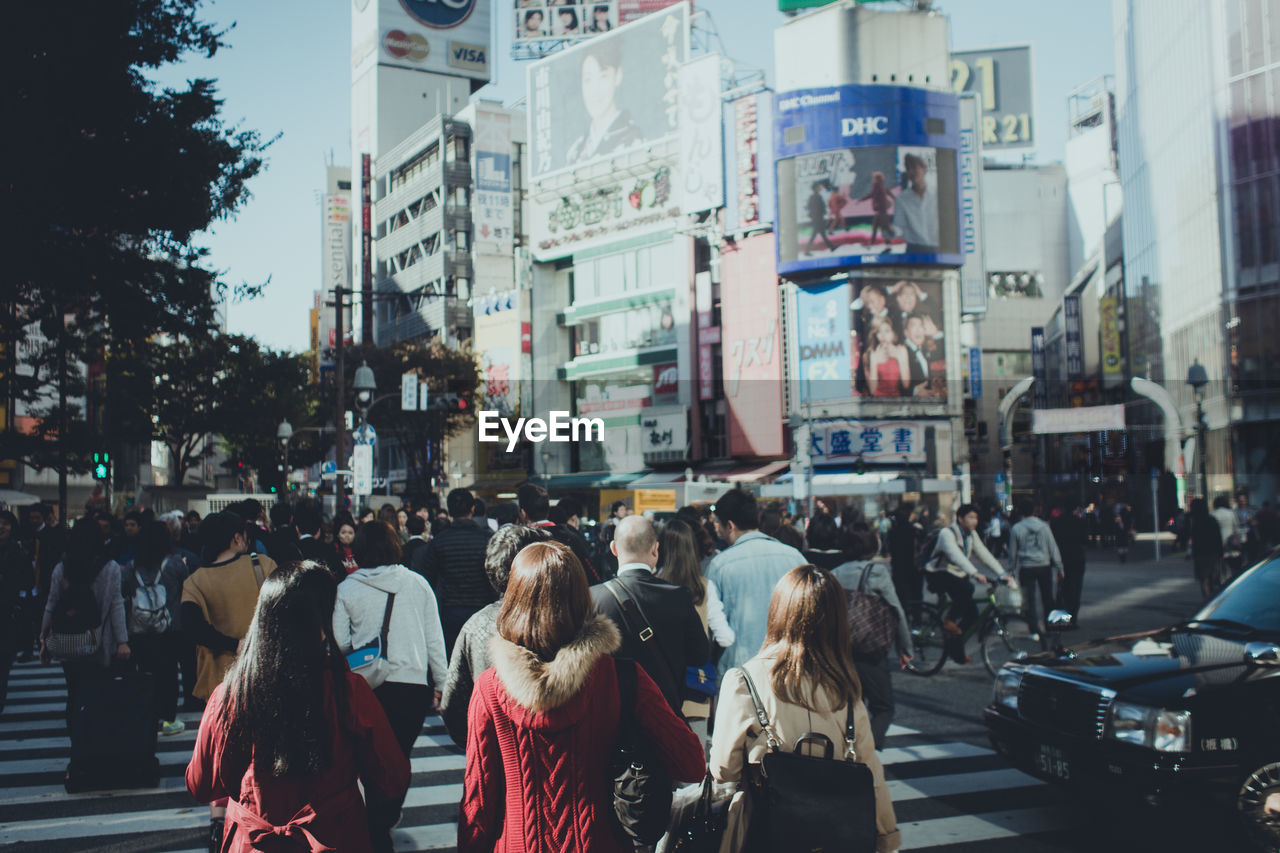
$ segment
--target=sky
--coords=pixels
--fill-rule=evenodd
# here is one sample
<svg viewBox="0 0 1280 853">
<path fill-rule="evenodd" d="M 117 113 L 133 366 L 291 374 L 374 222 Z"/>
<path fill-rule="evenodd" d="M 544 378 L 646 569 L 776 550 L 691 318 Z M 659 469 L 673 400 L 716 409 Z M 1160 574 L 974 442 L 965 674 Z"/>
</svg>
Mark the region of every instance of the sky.
<svg viewBox="0 0 1280 853">
<path fill-rule="evenodd" d="M 205 0 L 203 19 L 227 29 L 227 47 L 210 59 L 192 58 L 157 76 L 163 84 L 204 77 L 217 80 L 225 121 L 276 139 L 266 153 L 267 169 L 250 182 L 251 199 L 232 220 L 218 223 L 198 241 L 212 250 L 209 262 L 229 284 L 270 282 L 260 298 L 228 306 L 228 330 L 253 336 L 269 347 L 303 352 L 309 345 L 308 313 L 321 278 L 320 203 L 326 164 L 350 166 L 350 9 L 343 0 Z M 1031 43 L 1038 147 L 1032 159 L 1046 163 L 1063 158 L 1067 133 L 1066 95 L 1075 87 L 1114 70 L 1110 0 L 1077 0 L 1070 5 L 1030 3 L 1025 0 L 935 0 L 934 8 L 950 17 L 953 51 Z M 772 0 L 696 0 L 695 8 L 706 13 L 728 56 L 741 68 L 762 69 L 770 85 L 773 78 L 773 29 L 786 20 Z M 510 104 L 524 96 L 525 64 L 510 58 L 510 32 L 498 26 L 494 80 L 476 95 Z M 480 0 L 494 3 L 496 19 L 506 22 L 513 0 Z"/>
</svg>

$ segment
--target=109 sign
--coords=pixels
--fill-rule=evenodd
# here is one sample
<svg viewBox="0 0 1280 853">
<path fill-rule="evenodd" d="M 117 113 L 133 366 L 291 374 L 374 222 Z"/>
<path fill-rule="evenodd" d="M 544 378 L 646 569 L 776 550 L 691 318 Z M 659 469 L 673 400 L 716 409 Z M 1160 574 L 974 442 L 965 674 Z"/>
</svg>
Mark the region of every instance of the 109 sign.
<svg viewBox="0 0 1280 853">
<path fill-rule="evenodd" d="M 453 28 L 465 22 L 474 10 L 477 0 L 400 0 L 401 5 L 408 14 L 420 23 L 431 28 L 442 29 Z"/>
</svg>

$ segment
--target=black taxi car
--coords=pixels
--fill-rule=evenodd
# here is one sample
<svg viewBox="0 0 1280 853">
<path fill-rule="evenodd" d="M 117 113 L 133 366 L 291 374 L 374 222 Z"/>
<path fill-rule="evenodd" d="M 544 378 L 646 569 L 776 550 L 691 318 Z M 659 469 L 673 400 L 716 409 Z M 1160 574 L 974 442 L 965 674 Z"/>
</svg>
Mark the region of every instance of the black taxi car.
<svg viewBox="0 0 1280 853">
<path fill-rule="evenodd" d="M 1151 803 L 1190 802 L 1198 809 L 1212 802 L 1227 806 L 1241 818 L 1243 827 L 1268 849 L 1280 849 L 1280 826 L 1264 810 L 1268 795 L 1280 792 L 1280 554 L 1279 550 L 1243 574 L 1188 621 L 1153 632 L 1103 639 L 1007 663 L 996 676 L 993 699 L 983 716 L 993 746 L 1021 770 L 1040 778 L 1111 799 L 1131 795 Z"/>
</svg>

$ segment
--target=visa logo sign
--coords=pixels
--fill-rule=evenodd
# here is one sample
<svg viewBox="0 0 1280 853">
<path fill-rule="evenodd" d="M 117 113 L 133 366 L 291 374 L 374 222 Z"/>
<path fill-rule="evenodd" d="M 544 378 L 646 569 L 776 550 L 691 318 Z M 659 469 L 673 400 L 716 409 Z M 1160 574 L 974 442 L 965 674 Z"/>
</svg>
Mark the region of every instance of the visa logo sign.
<svg viewBox="0 0 1280 853">
<path fill-rule="evenodd" d="M 487 46 L 450 41 L 449 46 L 448 64 L 453 67 L 469 70 L 488 71 Z"/>
<path fill-rule="evenodd" d="M 888 132 L 888 118 L 884 116 L 872 116 L 870 117 L 846 118 L 841 119 L 841 136 L 883 135 Z"/>
</svg>

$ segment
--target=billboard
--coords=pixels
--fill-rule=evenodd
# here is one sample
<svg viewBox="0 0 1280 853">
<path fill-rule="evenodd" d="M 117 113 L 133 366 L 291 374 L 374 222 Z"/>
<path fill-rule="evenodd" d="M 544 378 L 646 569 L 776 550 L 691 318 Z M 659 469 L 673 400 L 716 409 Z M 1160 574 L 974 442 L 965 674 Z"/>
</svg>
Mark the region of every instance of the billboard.
<svg viewBox="0 0 1280 853">
<path fill-rule="evenodd" d="M 777 183 L 778 270 L 782 275 L 856 265 L 912 263 L 960 267 L 964 260 L 960 245 L 957 152 L 960 143 L 958 97 L 949 94 L 903 87 L 850 85 L 775 94 L 774 143 Z"/>
<path fill-rule="evenodd" d="M 526 59 L 530 54 L 523 49 L 535 44 L 539 49 L 552 46 L 540 44 L 547 42 L 572 42 L 608 33 L 619 26 L 675 4 L 679 0 L 602 0 L 576 3 L 569 0 L 514 0 L 513 56 Z"/>
<path fill-rule="evenodd" d="M 574 169 L 625 152 L 648 147 L 678 135 L 680 115 L 679 91 L 680 69 L 688 55 L 688 6 L 681 3 L 530 65 L 528 73 L 530 176 L 535 183 L 557 172 Z"/>
<path fill-rule="evenodd" d="M 733 99 L 724 105 L 724 155 L 726 192 L 725 197 L 725 229 L 727 233 L 772 225 L 775 207 L 774 175 L 772 151 L 772 92 L 763 91 Z"/>
<path fill-rule="evenodd" d="M 1103 379 L 1105 387 L 1112 387 L 1124 383 L 1124 367 L 1121 346 L 1121 335 L 1119 323 L 1119 300 L 1114 297 L 1104 297 L 1099 302 L 1100 347 Z"/>
<path fill-rule="evenodd" d="M 514 208 L 512 195 L 511 118 L 508 114 L 493 112 L 477 104 L 476 113 L 474 147 L 476 164 L 475 191 L 473 206 L 474 245 L 478 252 L 489 252 L 506 255 L 512 251 L 514 232 Z"/>
<path fill-rule="evenodd" d="M 797 361 L 799 368 L 799 399 L 803 402 L 858 398 L 892 400 L 943 400 L 947 398 L 946 330 L 942 281 L 892 277 L 861 277 L 826 285 L 797 289 Z"/>
<path fill-rule="evenodd" d="M 1030 45 L 952 52 L 950 65 L 952 88 L 955 93 L 975 92 L 980 94 L 982 103 L 981 140 L 987 151 L 1025 150 L 1035 147 L 1035 131 L 1031 51 Z"/>
<path fill-rule="evenodd" d="M 352 21 L 353 79 L 357 78 L 373 64 L 458 76 L 487 82 L 490 78 L 490 4 L 481 0 L 354 0 Z"/>
<path fill-rule="evenodd" d="M 774 261 L 773 234 L 763 233 L 724 247 L 721 256 L 721 337 L 722 371 L 727 412 L 728 451 L 731 456 L 774 456 L 784 454 L 784 431 L 782 421 L 782 364 L 778 292 Z"/>
</svg>

